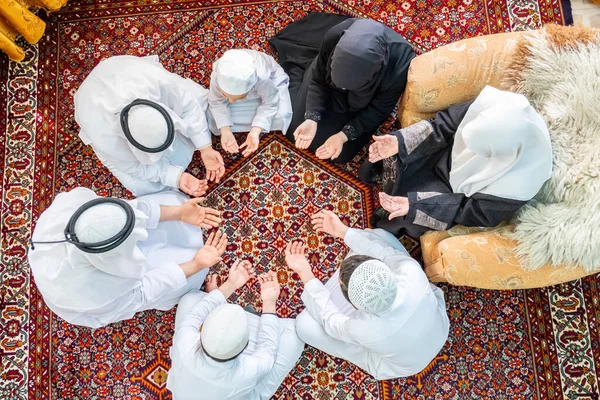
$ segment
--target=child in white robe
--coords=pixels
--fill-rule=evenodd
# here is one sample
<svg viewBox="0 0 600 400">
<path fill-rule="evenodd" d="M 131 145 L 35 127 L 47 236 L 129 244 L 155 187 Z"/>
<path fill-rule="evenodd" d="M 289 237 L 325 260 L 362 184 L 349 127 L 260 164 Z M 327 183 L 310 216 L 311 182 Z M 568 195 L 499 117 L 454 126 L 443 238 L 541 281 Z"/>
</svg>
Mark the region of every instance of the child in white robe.
<svg viewBox="0 0 600 400">
<path fill-rule="evenodd" d="M 305 285 L 302 299 L 307 308 L 297 317 L 296 324 L 299 337 L 308 344 L 333 356 L 352 362 L 379 380 L 410 376 L 422 371 L 442 349 L 448 337 L 449 326 L 443 291 L 430 283 L 419 265 L 392 235 L 382 230 L 361 230 L 349 228 L 343 224 L 335 214 L 329 211 L 322 211 L 313 217 L 314 229 L 343 239 L 351 250 L 349 256 L 325 285 L 315 278 L 304 254 L 304 246 L 298 243 L 290 244 L 286 250 L 286 262 L 291 269 L 298 273 Z"/>
<path fill-rule="evenodd" d="M 231 268 L 227 281 L 217 289 L 216 278 L 208 280 L 207 286 L 208 294 L 197 292 L 186 295 L 179 304 L 175 324 L 175 334 L 171 351 L 172 366 L 168 375 L 167 388 L 172 391 L 174 400 L 218 399 L 223 400 L 249 400 L 270 399 L 301 356 L 304 344 L 295 333 L 294 320 L 277 318 L 276 303 L 280 290 L 276 275 L 272 271 L 260 277 L 263 311 L 260 317 L 243 310 L 239 305 L 227 304 L 226 299 L 238 288 L 242 287 L 255 273 L 250 263 L 237 261 Z"/>
<path fill-rule="evenodd" d="M 264 53 L 247 49 L 227 50 L 222 57 L 213 64 L 213 71 L 211 75 L 210 92 L 208 98 L 211 117 L 209 124 L 213 133 L 221 136 L 222 147 L 229 153 L 235 153 L 242 151 L 243 156 L 247 156 L 258 148 L 261 133 L 279 129 L 285 134 L 291 122 L 292 112 L 290 96 L 288 91 L 289 77 L 272 57 Z M 249 132 L 246 140 L 242 145 L 238 144 L 232 132 Z"/>
<path fill-rule="evenodd" d="M 65 241 L 65 228 L 72 215 L 83 205 L 100 197 L 87 188 L 77 188 L 69 192 L 59 194 L 48 209 L 41 215 L 35 227 L 28 256 L 30 265 L 36 284 L 49 308 L 56 314 L 71 324 L 96 328 L 133 317 L 136 312 L 152 309 L 167 310 L 173 307 L 183 295 L 191 290 L 200 288 L 207 274 L 209 267 L 219 262 L 227 244 L 226 236 L 220 233 L 212 234 L 204 245 L 201 227 L 210 228 L 221 222 L 219 211 L 199 206 L 200 199 L 188 200 L 186 196 L 172 191 L 146 196 L 127 202 L 133 210 L 136 219 L 133 229 L 123 242 L 113 249 L 98 253 L 89 253 Z M 124 211 L 117 206 L 101 204 L 88 209 L 76 220 L 74 234 L 80 242 L 94 243 L 112 237 L 126 225 Z"/>
</svg>

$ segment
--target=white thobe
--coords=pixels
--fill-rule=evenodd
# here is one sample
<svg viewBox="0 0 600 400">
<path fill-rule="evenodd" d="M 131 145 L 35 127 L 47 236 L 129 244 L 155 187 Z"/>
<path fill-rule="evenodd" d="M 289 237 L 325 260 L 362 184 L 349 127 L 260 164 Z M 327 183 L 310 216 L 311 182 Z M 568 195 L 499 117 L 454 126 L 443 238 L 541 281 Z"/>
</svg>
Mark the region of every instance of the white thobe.
<svg viewBox="0 0 600 400">
<path fill-rule="evenodd" d="M 170 353 L 172 364 L 167 381 L 167 387 L 173 394 L 174 400 L 195 400 L 210 399 L 229 400 L 240 399 L 247 400 L 270 399 L 301 356 L 305 344 L 297 337 L 293 319 L 281 319 L 271 314 L 264 314 L 260 317 L 252 314 L 248 314 L 250 337 L 248 347 L 235 359 L 225 362 L 218 362 L 205 355 L 201 348 L 201 333 L 199 329 L 210 312 L 220 305 L 225 304 L 227 300 L 219 290 L 214 290 L 208 294 L 200 292 L 187 294 L 181 301 L 178 307 L 175 326 L 175 333 Z"/>
<path fill-rule="evenodd" d="M 136 226 L 128 239 L 117 248 L 106 253 L 94 254 L 85 253 L 68 243 L 38 244 L 28 254 L 30 266 L 37 286 L 49 308 L 63 319 L 72 324 L 96 328 L 133 317 L 136 312 L 152 309 L 169 310 L 190 290 L 200 288 L 209 270 L 205 268 L 187 279 L 179 265 L 191 260 L 204 243 L 201 228 L 178 221 L 160 221 L 160 205 L 180 206 L 186 201 L 186 197 L 176 192 L 164 192 L 158 194 L 145 196 L 129 202 L 136 214 Z M 90 189 L 78 188 L 68 193 L 59 194 L 51 206 L 40 217 L 33 235 L 33 241 L 50 241 L 64 239 L 63 231 L 68 219 L 79 206 L 88 201 L 98 197 Z"/>
<path fill-rule="evenodd" d="M 210 90 L 208 98 L 211 118 L 209 120 L 211 131 L 216 135 L 220 135 L 219 129 L 227 126 L 231 127 L 232 132 L 248 132 L 253 126 L 260 127 L 263 133 L 273 130 L 280 130 L 285 134 L 291 122 L 292 116 L 292 110 L 291 101 L 288 89 L 289 78 L 282 68 L 271 56 L 257 51 L 244 49 L 254 58 L 257 76 L 257 83 L 248 93 L 245 99 L 230 103 L 222 93 L 216 77 L 216 72 L 219 61 L 215 61 L 211 75 Z"/>
<path fill-rule="evenodd" d="M 307 308 L 296 319 L 297 332 L 300 338 L 308 344 L 333 356 L 352 362 L 379 380 L 411 376 L 423 370 L 441 350 L 447 340 L 449 329 L 449 322 L 442 290 L 430 283 L 419 265 L 407 252 L 393 235 L 380 229 L 372 230 L 349 229 L 344 239 L 352 251 L 349 255 L 365 255 L 381 260 L 391 268 L 398 281 L 397 297 L 390 310 L 379 314 L 371 314 L 354 309 L 341 293 L 338 270 L 324 286 L 317 278 L 307 282 L 301 297 Z"/>
<path fill-rule="evenodd" d="M 115 56 L 100 62 L 82 83 L 74 96 L 75 110 L 75 119 L 81 128 L 79 136 L 86 145 L 91 145 L 99 159 L 127 189 L 137 196 L 156 192 L 171 188 L 177 188 L 180 174 L 185 170 L 191 161 L 195 150 L 204 148 L 210 145 L 212 140 L 206 117 L 208 105 L 208 90 L 194 82 L 167 71 L 160 63 L 157 56 L 140 57 L 132 56 Z M 156 102 L 165 108 L 173 120 L 176 132 L 174 143 L 165 151 L 152 156 L 152 161 L 137 158 L 135 153 L 125 136 L 120 125 L 120 113 L 122 109 L 136 99 L 144 99 Z"/>
</svg>

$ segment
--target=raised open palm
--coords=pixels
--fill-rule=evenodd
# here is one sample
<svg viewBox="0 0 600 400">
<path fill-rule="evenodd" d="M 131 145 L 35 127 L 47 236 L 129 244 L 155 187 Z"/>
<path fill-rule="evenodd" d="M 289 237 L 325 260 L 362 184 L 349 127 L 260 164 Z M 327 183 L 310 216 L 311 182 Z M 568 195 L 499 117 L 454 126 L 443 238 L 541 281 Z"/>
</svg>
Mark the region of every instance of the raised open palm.
<svg viewBox="0 0 600 400">
<path fill-rule="evenodd" d="M 399 196 L 390 196 L 385 193 L 381 192 L 379 194 L 381 206 L 387 211 L 391 213 L 389 217 L 390 220 L 394 218 L 407 215 L 409 211 L 409 203 L 408 198 Z"/>
</svg>

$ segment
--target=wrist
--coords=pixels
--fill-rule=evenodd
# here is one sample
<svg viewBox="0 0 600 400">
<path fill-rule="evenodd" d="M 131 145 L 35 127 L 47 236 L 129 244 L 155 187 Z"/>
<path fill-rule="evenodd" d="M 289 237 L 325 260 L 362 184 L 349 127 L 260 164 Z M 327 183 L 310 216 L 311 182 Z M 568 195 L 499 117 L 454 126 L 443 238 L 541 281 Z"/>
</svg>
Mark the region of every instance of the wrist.
<svg viewBox="0 0 600 400">
<path fill-rule="evenodd" d="M 345 143 L 349 140 L 348 139 L 347 135 L 343 132 L 340 132 L 337 134 L 343 142 L 344 143 Z"/>
<path fill-rule="evenodd" d="M 347 232 L 349 228 L 348 226 L 344 225 L 338 230 L 336 237 L 342 239 L 344 239 Z"/>
<path fill-rule="evenodd" d="M 237 289 L 237 287 L 228 279 L 217 289 L 223 294 L 226 299 L 232 295 Z"/>
<path fill-rule="evenodd" d="M 214 151 L 212 147 L 213 146 L 208 146 L 204 148 L 200 150 L 199 150 L 202 156 L 203 155 L 207 154 L 209 153 L 213 151 Z"/>
<path fill-rule="evenodd" d="M 300 277 L 302 282 L 305 284 L 309 282 L 311 280 L 315 278 L 315 277 L 311 270 L 309 269 L 307 270 L 305 270 L 298 273 Z"/>
<path fill-rule="evenodd" d="M 271 313 L 276 314 L 276 301 L 266 301 L 268 302 L 263 301 L 263 313 Z"/>
<path fill-rule="evenodd" d="M 178 264 L 184 274 L 186 278 L 188 278 L 193 275 L 197 273 L 200 269 L 202 269 L 199 265 L 199 263 L 194 259 L 182 264 Z"/>
<path fill-rule="evenodd" d="M 160 215 L 159 222 L 168 221 L 181 221 L 182 215 L 182 206 L 170 206 L 160 205 Z"/>
</svg>

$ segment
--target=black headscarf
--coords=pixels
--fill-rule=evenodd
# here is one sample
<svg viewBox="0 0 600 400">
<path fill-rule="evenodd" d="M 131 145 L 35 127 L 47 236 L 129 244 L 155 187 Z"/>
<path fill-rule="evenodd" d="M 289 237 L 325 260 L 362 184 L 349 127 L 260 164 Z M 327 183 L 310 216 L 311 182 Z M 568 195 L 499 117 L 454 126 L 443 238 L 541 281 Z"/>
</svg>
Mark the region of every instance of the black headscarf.
<svg viewBox="0 0 600 400">
<path fill-rule="evenodd" d="M 383 79 L 388 62 L 388 51 L 384 25 L 371 19 L 358 19 L 345 31 L 335 48 L 331 57 L 330 78 L 334 86 L 348 91 L 348 103 L 353 111 L 365 108 L 374 97 Z"/>
</svg>

